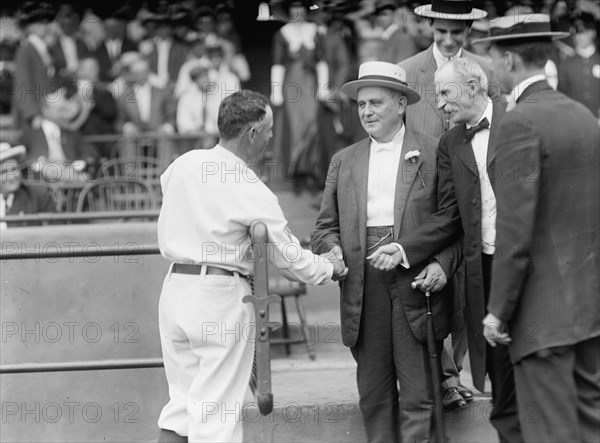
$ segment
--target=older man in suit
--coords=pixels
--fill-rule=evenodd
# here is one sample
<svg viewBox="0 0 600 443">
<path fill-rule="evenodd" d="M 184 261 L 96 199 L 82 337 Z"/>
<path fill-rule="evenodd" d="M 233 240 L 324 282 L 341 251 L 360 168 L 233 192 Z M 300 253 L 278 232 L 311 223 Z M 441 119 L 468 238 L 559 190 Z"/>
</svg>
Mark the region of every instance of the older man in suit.
<svg viewBox="0 0 600 443">
<path fill-rule="evenodd" d="M 597 442 L 600 425 L 600 327 L 599 266 L 600 184 L 598 172 L 600 137 L 596 118 L 585 106 L 552 89 L 544 78 L 544 67 L 552 48 L 552 38 L 565 37 L 566 33 L 551 32 L 549 15 L 540 14 L 504 17 L 492 24 L 490 36 L 482 41 L 491 42 L 492 69 L 504 93 L 510 93 L 508 109 L 499 126 L 496 150 L 498 177 L 495 188 L 497 203 L 497 231 L 488 314 L 484 321 L 484 334 L 491 346 L 508 344 L 514 369 L 523 438 L 524 442 Z"/>
<path fill-rule="evenodd" d="M 437 107 L 436 88 L 433 76 L 439 67 L 450 60 L 462 57 L 473 59 L 483 68 L 487 78 L 490 80 L 489 61 L 464 49 L 472 22 L 485 17 L 487 12 L 473 7 L 470 1 L 436 0 L 430 4 L 419 6 L 414 10 L 415 14 L 429 20 L 434 40 L 431 47 L 398 64 L 407 72 L 407 81 L 421 94 L 421 100 L 410 109 L 406 116 L 406 124 L 409 129 L 439 138 L 450 128 L 451 124 L 444 112 Z M 461 267 L 457 275 L 455 311 L 452 332 L 452 341 L 447 340 L 442 354 L 444 404 L 447 409 L 460 408 L 473 399 L 473 393 L 460 383 L 459 375 L 467 349 L 467 339 L 461 310 L 464 303 L 464 272 Z M 491 87 L 488 92 L 494 99 L 499 94 Z"/>
<path fill-rule="evenodd" d="M 493 141 L 496 136 L 501 119 L 505 112 L 505 103 L 498 101 L 490 102 L 487 96 L 487 78 L 478 63 L 469 58 L 459 58 L 442 66 L 435 74 L 435 81 L 439 86 L 438 105 L 456 126 L 443 135 L 438 148 L 439 192 L 446 205 L 459 211 L 464 234 L 463 249 L 465 265 L 465 305 L 464 314 L 467 333 L 473 385 L 483 393 L 486 372 L 491 377 L 493 408 L 489 419 L 498 431 L 500 442 L 522 442 L 517 411 L 513 369 L 506 347 L 494 348 L 487 346 L 480 325 L 485 316 L 490 287 L 492 258 L 495 251 L 496 200 L 492 187 L 495 176 L 495 158 L 496 152 Z"/>
<path fill-rule="evenodd" d="M 408 259 L 400 266 L 382 271 L 368 264 L 369 255 L 380 245 L 387 244 L 415 229 L 437 210 L 436 142 L 433 138 L 414 133 L 405 127 L 403 119 L 406 108 L 419 100 L 419 94 L 406 85 L 405 71 L 393 64 L 382 62 L 367 62 L 360 66 L 358 80 L 344 84 L 342 91 L 357 101 L 361 123 L 370 137 L 346 148 L 332 157 L 320 211 L 312 237 L 312 250 L 325 252 L 337 247 L 349 269 L 348 278 L 341 287 L 341 315 L 343 343 L 349 347 L 358 365 L 357 379 L 361 409 L 369 442 L 428 441 L 431 435 L 433 406 L 431 388 L 426 375 L 430 368 L 427 356 L 425 325 L 426 313 L 425 298 L 421 292 L 410 287 L 416 279 L 423 289 L 440 290 L 433 295 L 433 313 L 436 328 L 435 335 L 440 347 L 449 330 L 452 311 L 452 285 L 443 286 L 455 271 L 460 259 L 460 249 L 455 245 L 441 252 L 444 245 L 435 235 L 420 239 L 422 247 L 417 252 L 407 251 Z"/>
</svg>

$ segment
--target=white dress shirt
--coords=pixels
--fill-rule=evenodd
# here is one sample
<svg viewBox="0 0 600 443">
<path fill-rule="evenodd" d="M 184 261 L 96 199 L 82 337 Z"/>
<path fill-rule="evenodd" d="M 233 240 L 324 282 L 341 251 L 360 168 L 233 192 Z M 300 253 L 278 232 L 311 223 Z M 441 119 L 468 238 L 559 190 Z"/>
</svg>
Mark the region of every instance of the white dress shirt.
<svg viewBox="0 0 600 443">
<path fill-rule="evenodd" d="M 75 72 L 78 68 L 79 62 L 79 56 L 75 39 L 72 37 L 64 35 L 59 38 L 59 43 L 63 52 L 65 58 L 66 64 L 66 69 L 71 72 Z"/>
<path fill-rule="evenodd" d="M 61 130 L 59 126 L 51 120 L 43 119 L 41 125 L 42 130 L 46 138 L 48 146 L 48 156 L 47 160 L 50 162 L 56 162 L 63 163 L 67 160 L 62 146 L 61 137 Z"/>
<path fill-rule="evenodd" d="M 391 142 L 385 143 L 379 143 L 371 137 L 370 153 L 368 171 L 367 206 L 367 227 L 382 226 L 394 226 L 394 202 L 397 176 L 405 131 L 405 127 L 403 124 L 402 127 L 396 134 Z"/>
<path fill-rule="evenodd" d="M 490 181 L 487 169 L 487 156 L 490 133 L 490 128 L 478 131 L 474 136 L 471 142 L 472 149 L 474 154 L 479 174 L 479 178 L 481 197 L 481 218 L 482 240 L 482 251 L 486 254 L 493 255 L 495 250 L 496 224 L 496 199 Z M 488 104 L 480 121 L 486 117 L 491 126 L 493 110 L 493 105 L 491 101 Z M 473 126 L 466 124 L 467 129 Z"/>
<path fill-rule="evenodd" d="M 142 85 L 136 84 L 135 87 L 135 94 L 137 102 L 141 120 L 145 123 L 149 122 L 151 113 L 151 90 L 152 88 L 148 81 Z"/>
<path fill-rule="evenodd" d="M 463 50 L 461 47 L 459 50 L 454 56 L 450 57 L 448 57 L 444 56 L 438 48 L 436 44 L 434 44 L 433 47 L 433 54 L 436 64 L 438 68 L 440 67 L 449 61 L 462 57 Z"/>
<path fill-rule="evenodd" d="M 170 49 L 172 45 L 172 40 L 168 39 L 156 39 L 155 43 L 157 52 L 157 74 L 165 83 L 169 81 L 169 57 Z"/>
<path fill-rule="evenodd" d="M 0 193 L 0 218 L 4 218 L 10 210 L 12 206 L 14 198 L 14 193 L 9 193 L 7 197 Z M 0 230 L 4 230 L 7 229 L 7 223 L 2 221 L 0 224 Z"/>
<path fill-rule="evenodd" d="M 211 265 L 248 275 L 253 273 L 253 259 L 251 255 L 249 228 L 254 221 L 263 221 L 268 229 L 271 260 L 287 278 L 309 284 L 321 284 L 330 279 L 333 272 L 333 265 L 324 258 L 302 248 L 298 240 L 291 232 L 276 196 L 259 178 L 242 159 L 218 144 L 214 149 L 191 151 L 177 158 L 161 177 L 163 201 L 158 222 L 158 240 L 161 253 L 167 259 L 173 262 Z"/>
</svg>

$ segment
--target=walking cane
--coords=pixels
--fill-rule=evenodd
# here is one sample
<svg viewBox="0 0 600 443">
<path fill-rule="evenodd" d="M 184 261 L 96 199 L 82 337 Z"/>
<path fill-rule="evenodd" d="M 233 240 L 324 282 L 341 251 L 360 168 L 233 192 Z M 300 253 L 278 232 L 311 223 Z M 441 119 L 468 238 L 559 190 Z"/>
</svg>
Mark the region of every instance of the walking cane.
<svg viewBox="0 0 600 443">
<path fill-rule="evenodd" d="M 432 385 L 434 405 L 434 412 L 436 435 L 436 443 L 446 443 L 442 404 L 441 383 L 441 379 L 438 362 L 439 357 L 435 338 L 433 318 L 431 308 L 430 299 L 431 295 L 430 291 L 425 291 L 427 315 L 426 321 L 427 331 L 427 346 L 430 365 L 430 380 Z M 412 289 L 417 289 L 417 285 L 414 281 L 411 285 Z"/>
</svg>

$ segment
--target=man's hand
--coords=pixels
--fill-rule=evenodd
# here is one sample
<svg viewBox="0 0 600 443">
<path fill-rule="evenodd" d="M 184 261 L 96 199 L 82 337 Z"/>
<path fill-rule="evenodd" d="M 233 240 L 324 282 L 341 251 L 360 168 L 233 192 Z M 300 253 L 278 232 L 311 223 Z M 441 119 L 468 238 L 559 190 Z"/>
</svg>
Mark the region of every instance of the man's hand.
<svg viewBox="0 0 600 443">
<path fill-rule="evenodd" d="M 396 268 L 402 261 L 402 255 L 398 247 L 393 244 L 388 244 L 378 248 L 374 253 L 367 257 L 367 258 L 372 266 L 379 270 L 386 271 L 390 271 Z"/>
<path fill-rule="evenodd" d="M 483 324 L 484 329 L 483 333 L 486 340 L 490 345 L 490 346 L 494 347 L 498 344 L 508 345 L 512 340 L 507 331 L 507 325 L 501 320 L 489 312 L 485 318 L 484 317 Z"/>
<path fill-rule="evenodd" d="M 436 261 L 434 260 L 426 266 L 415 278 L 412 286 L 419 289 L 424 292 L 429 291 L 436 292 L 442 289 L 447 284 L 447 278 L 442 266 Z"/>
<path fill-rule="evenodd" d="M 336 281 L 343 280 L 347 277 L 348 270 L 343 259 L 343 255 L 341 247 L 336 245 L 328 252 L 321 255 L 333 264 L 334 270 L 332 280 Z"/>
</svg>

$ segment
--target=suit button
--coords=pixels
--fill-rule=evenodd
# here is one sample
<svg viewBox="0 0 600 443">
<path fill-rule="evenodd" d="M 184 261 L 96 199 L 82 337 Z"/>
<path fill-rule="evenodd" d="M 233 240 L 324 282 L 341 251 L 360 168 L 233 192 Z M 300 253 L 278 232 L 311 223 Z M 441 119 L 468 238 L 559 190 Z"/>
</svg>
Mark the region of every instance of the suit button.
<svg viewBox="0 0 600 443">
<path fill-rule="evenodd" d="M 473 198 L 475 199 L 472 199 L 472 203 L 473 205 L 477 205 L 477 201 L 478 203 L 477 199 Z"/>
<path fill-rule="evenodd" d="M 472 226 L 477 226 L 478 222 L 477 220 L 474 220 L 471 222 Z"/>
</svg>

